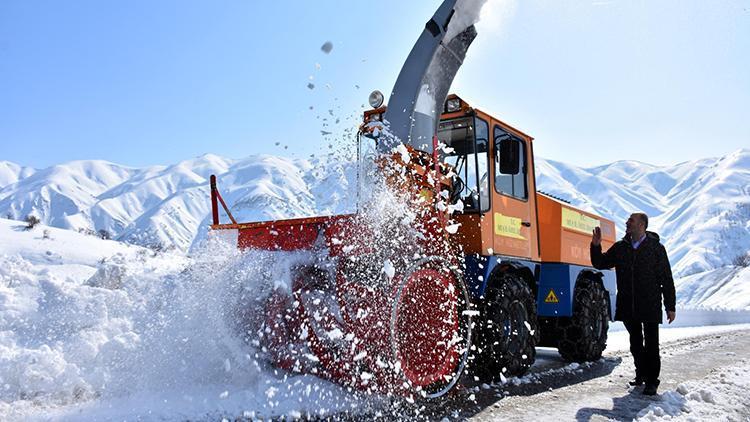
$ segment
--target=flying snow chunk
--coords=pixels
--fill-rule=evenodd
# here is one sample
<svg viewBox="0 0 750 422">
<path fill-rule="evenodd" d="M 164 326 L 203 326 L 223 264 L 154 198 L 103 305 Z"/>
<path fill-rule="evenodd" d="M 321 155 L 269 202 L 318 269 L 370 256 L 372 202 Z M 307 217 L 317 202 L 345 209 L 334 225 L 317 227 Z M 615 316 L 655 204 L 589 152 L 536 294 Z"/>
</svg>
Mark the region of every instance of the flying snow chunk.
<svg viewBox="0 0 750 422">
<path fill-rule="evenodd" d="M 407 164 L 409 163 L 411 158 L 409 152 L 405 146 L 404 144 L 397 144 L 399 145 L 395 147 L 393 152 L 399 153 L 404 163 Z"/>
<path fill-rule="evenodd" d="M 390 260 L 385 260 L 383 268 L 383 271 L 387 276 L 389 280 L 392 280 L 395 275 L 395 268 L 391 262 Z"/>
<path fill-rule="evenodd" d="M 266 395 L 269 399 L 271 399 L 278 393 L 279 389 L 275 387 L 270 387 L 265 391 Z"/>
<path fill-rule="evenodd" d="M 461 225 L 460 223 L 456 223 L 458 224 L 453 224 L 446 227 L 446 231 L 451 234 L 453 234 L 457 233 L 458 230 Z"/>
<path fill-rule="evenodd" d="M 359 353 L 353 358 L 354 361 L 358 361 L 366 357 L 367 356 L 367 352 L 365 351 L 363 351 Z"/>
<path fill-rule="evenodd" d="M 329 54 L 332 51 L 333 47 L 333 46 L 332 42 L 328 41 L 326 41 L 321 47 L 321 52 L 322 50 L 325 54 Z"/>
<path fill-rule="evenodd" d="M 343 338 L 344 336 L 343 332 L 340 329 L 336 328 L 328 332 L 326 332 L 326 335 L 332 340 L 337 340 Z"/>
</svg>

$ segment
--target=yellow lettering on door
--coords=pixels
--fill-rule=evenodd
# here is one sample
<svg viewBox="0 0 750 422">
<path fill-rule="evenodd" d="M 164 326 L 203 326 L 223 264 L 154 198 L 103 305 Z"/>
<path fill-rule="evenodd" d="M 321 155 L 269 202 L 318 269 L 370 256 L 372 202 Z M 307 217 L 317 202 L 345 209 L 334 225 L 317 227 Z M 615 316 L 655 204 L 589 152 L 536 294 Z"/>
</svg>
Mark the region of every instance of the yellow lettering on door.
<svg viewBox="0 0 750 422">
<path fill-rule="evenodd" d="M 522 219 L 503 215 L 499 213 L 494 213 L 494 230 L 495 234 L 516 239 L 526 240 L 526 238 L 521 235 Z"/>
</svg>

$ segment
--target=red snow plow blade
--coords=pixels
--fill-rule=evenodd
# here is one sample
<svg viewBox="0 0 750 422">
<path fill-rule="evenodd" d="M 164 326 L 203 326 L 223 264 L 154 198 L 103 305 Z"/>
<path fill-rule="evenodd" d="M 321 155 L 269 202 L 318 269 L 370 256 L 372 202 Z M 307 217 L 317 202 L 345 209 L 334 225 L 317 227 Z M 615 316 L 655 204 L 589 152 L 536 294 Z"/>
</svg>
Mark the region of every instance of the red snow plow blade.
<svg viewBox="0 0 750 422">
<path fill-rule="evenodd" d="M 457 267 L 450 259 L 436 255 L 411 260 L 407 265 L 394 264 L 393 269 L 384 268 L 372 247 L 372 235 L 356 214 L 248 223 L 219 224 L 217 203 L 221 203 L 232 220 L 212 176 L 213 230 L 237 230 L 238 248 L 290 253 L 311 250 L 317 259 L 292 267 L 291 289 L 277 288 L 263 301 L 263 310 L 253 310 L 257 315 L 240 323 L 244 332 L 248 331 L 275 366 L 290 371 L 314 374 L 354 388 L 375 392 L 434 397 L 443 395 L 455 385 L 466 364 L 471 337 L 469 296 Z"/>
</svg>

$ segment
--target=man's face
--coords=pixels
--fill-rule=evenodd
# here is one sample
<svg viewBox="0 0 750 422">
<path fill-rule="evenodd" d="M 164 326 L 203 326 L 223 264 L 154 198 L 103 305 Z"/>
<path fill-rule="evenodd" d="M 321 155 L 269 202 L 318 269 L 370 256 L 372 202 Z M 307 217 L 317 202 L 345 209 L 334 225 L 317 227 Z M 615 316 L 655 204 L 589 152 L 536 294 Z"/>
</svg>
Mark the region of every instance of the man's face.
<svg viewBox="0 0 750 422">
<path fill-rule="evenodd" d="M 626 234 L 631 235 L 635 233 L 639 233 L 642 231 L 643 223 L 638 215 L 632 214 L 626 222 Z"/>
</svg>

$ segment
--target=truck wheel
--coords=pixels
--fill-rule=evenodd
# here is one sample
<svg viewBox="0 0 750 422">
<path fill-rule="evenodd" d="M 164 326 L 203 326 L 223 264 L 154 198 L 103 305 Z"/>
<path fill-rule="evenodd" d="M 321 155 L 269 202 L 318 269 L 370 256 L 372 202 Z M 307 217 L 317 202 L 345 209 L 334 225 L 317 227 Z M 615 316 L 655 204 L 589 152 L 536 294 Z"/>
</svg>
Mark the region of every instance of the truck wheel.
<svg viewBox="0 0 750 422">
<path fill-rule="evenodd" d="M 481 319 L 475 364 L 475 375 L 485 381 L 491 381 L 506 377 L 523 375 L 535 361 L 535 347 L 539 339 L 536 310 L 536 302 L 530 289 L 521 277 L 514 274 L 504 273 L 487 288 L 484 302 L 481 307 Z"/>
<path fill-rule="evenodd" d="M 579 362 L 599 360 L 606 345 L 609 320 L 607 293 L 600 283 L 590 278 L 582 278 L 577 282 L 574 293 L 573 312 L 572 317 L 560 318 L 558 322 L 558 351 L 565 360 Z"/>
</svg>

